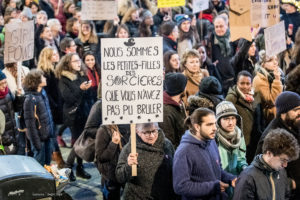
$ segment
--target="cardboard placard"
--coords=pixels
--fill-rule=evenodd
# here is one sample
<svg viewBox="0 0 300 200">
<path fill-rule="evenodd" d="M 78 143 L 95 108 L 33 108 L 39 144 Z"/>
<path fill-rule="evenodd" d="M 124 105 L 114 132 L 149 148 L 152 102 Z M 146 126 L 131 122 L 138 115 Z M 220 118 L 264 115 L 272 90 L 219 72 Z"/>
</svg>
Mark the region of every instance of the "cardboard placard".
<svg viewBox="0 0 300 200">
<path fill-rule="evenodd" d="M 33 21 L 29 21 L 27 22 L 13 22 L 5 25 L 5 37 L 4 58 L 4 64 L 8 63 L 19 62 L 29 60 L 33 58 L 34 54 L 34 25 Z"/>
<path fill-rule="evenodd" d="M 193 0 L 193 12 L 194 14 L 200 12 L 209 8 L 209 0 Z"/>
<path fill-rule="evenodd" d="M 278 0 L 252 0 L 251 3 L 251 24 L 252 26 L 256 26 L 258 24 L 263 28 L 271 26 L 276 24 L 279 23 L 280 19 L 280 1 Z"/>
<path fill-rule="evenodd" d="M 281 21 L 281 22 L 264 30 L 265 43 L 266 51 L 266 55 L 271 56 L 273 56 L 278 54 L 285 50 L 286 50 L 286 39 L 284 21 Z"/>
<path fill-rule="evenodd" d="M 82 11 L 81 9 L 82 16 L 82 20 L 113 20 L 116 16 L 117 18 L 117 2 L 114 0 L 82 0 Z"/>
<path fill-rule="evenodd" d="M 231 41 L 234 41 L 238 39 L 243 38 L 250 41 L 252 40 L 251 32 L 250 13 L 250 1 L 248 0 L 231 0 L 230 2 L 230 6 L 229 15 L 230 25 Z"/>
<path fill-rule="evenodd" d="M 158 8 L 171 7 L 185 6 L 185 2 L 186 4 L 185 0 L 157 0 L 157 6 Z"/>
<path fill-rule="evenodd" d="M 101 39 L 101 54 L 102 100 L 102 110 L 103 124 L 124 124 L 158 122 L 163 121 L 163 58 L 162 37 L 149 37 L 145 38 L 131 38 L 127 39 L 117 38 L 109 39 L 107 38 Z"/>
</svg>

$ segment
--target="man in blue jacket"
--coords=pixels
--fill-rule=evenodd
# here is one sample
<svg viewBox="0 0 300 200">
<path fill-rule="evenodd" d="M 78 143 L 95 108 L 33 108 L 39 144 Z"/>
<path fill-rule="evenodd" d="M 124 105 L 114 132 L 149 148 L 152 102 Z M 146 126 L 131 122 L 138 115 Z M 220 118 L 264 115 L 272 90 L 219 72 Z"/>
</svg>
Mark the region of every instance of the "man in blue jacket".
<svg viewBox="0 0 300 200">
<path fill-rule="evenodd" d="M 234 186 L 236 179 L 233 175 L 222 170 L 218 148 L 214 139 L 216 134 L 216 120 L 214 112 L 206 108 L 198 108 L 193 113 L 193 114 L 186 119 L 185 124 L 189 129 L 185 133 L 182 138 L 180 144 L 175 153 L 173 167 L 173 186 L 176 193 L 182 196 L 182 200 L 204 199 L 209 200 L 221 200 L 228 199 L 225 189 L 230 185 Z"/>
</svg>

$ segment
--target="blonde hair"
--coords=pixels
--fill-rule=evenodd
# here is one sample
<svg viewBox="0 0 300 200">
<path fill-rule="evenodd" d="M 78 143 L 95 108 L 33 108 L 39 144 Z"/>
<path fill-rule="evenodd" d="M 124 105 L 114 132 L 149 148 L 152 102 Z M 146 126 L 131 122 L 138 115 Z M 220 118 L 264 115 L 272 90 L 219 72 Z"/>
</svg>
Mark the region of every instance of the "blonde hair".
<svg viewBox="0 0 300 200">
<path fill-rule="evenodd" d="M 39 59 L 37 68 L 42 70 L 43 71 L 47 73 L 53 71 L 54 71 L 54 66 L 52 62 L 52 57 L 54 53 L 55 50 L 54 49 L 49 47 L 45 47 L 41 52 L 39 56 Z"/>
<path fill-rule="evenodd" d="M 189 49 L 191 50 L 186 50 L 183 55 L 181 61 L 180 65 L 181 69 L 184 69 L 182 70 L 186 69 L 185 65 L 187 61 L 187 59 L 191 57 L 195 57 L 199 58 L 199 61 L 201 64 L 200 59 L 200 55 L 198 51 L 194 49 Z"/>
<path fill-rule="evenodd" d="M 85 42 L 84 39 L 84 35 L 82 33 L 82 26 L 83 24 L 87 24 L 91 27 L 91 31 L 90 36 L 88 40 L 89 43 L 93 43 L 98 44 L 98 37 L 96 32 L 94 23 L 92 21 L 88 20 L 83 20 L 85 21 L 81 21 L 78 37 L 79 38 L 81 42 Z"/>
<path fill-rule="evenodd" d="M 128 9 L 128 11 L 127 11 L 122 19 L 121 24 L 125 24 L 125 23 L 130 21 L 131 19 L 131 17 L 132 13 L 138 11 L 138 8 L 134 7 L 130 7 L 132 8 Z"/>
</svg>

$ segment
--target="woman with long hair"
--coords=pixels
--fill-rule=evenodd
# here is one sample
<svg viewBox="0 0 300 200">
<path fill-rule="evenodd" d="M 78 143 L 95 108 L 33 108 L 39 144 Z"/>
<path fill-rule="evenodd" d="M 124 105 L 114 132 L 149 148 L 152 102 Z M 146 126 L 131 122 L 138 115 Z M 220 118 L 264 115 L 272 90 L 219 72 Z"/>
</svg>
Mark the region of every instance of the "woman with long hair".
<svg viewBox="0 0 300 200">
<path fill-rule="evenodd" d="M 64 101 L 63 108 L 64 123 L 70 128 L 72 136 L 72 144 L 74 144 L 76 140 L 80 135 L 84 129 L 85 124 L 90 110 L 92 106 L 92 103 L 88 95 L 89 89 L 92 85 L 92 83 L 88 81 L 88 77 L 85 75 L 82 63 L 77 53 L 69 53 L 62 58 L 58 64 L 55 70 L 56 77 L 59 79 L 59 89 L 62 95 Z M 76 156 L 77 159 L 76 175 L 84 178 L 88 179 L 92 176 L 83 170 L 83 162 L 81 158 L 76 155 L 74 149 L 72 149 L 68 157 L 67 161 L 67 165 L 72 169 Z M 76 179 L 72 171 L 70 178 L 71 181 L 75 181 Z"/>
<path fill-rule="evenodd" d="M 96 57 L 97 62 L 100 63 L 100 43 L 99 38 L 96 32 L 95 26 L 93 22 L 93 21 L 86 20 L 81 22 L 79 30 L 79 34 L 77 38 L 76 37 L 75 42 L 77 46 L 77 52 L 81 59 L 82 57 L 83 59 L 83 55 L 87 52 L 91 51 Z"/>
<path fill-rule="evenodd" d="M 128 38 L 130 37 L 130 33 L 128 27 L 124 24 L 122 24 L 118 26 L 115 37 L 118 38 Z"/>
<path fill-rule="evenodd" d="M 163 58 L 165 70 L 165 74 L 170 73 L 182 72 L 181 71 L 180 66 L 180 62 L 179 57 L 177 53 L 177 52 L 170 50 L 165 53 Z"/>
<path fill-rule="evenodd" d="M 97 99 L 97 92 L 98 86 L 101 87 L 100 82 L 101 79 L 100 74 L 100 67 L 98 63 L 96 61 L 94 54 L 91 52 L 86 52 L 83 57 L 83 61 L 86 67 L 86 73 L 88 78 L 91 82 L 92 85 L 91 86 L 92 97 L 94 101 L 94 103 Z"/>
<path fill-rule="evenodd" d="M 121 24 L 125 24 L 128 28 L 131 36 L 138 34 L 138 29 L 140 21 L 139 20 L 139 12 L 138 8 L 134 7 L 131 8 L 127 10 L 129 11 L 127 11 L 122 19 Z"/>
<path fill-rule="evenodd" d="M 153 16 L 152 13 L 148 10 L 143 10 L 140 14 L 141 23 L 139 25 L 138 32 L 139 33 L 135 35 L 141 37 L 153 37 L 157 35 L 157 30 L 156 26 L 154 26 Z"/>
<path fill-rule="evenodd" d="M 188 49 L 188 50 L 192 49 L 194 45 L 198 42 L 200 42 L 198 33 L 196 32 L 195 25 L 195 18 L 191 19 L 188 15 L 179 15 L 175 16 L 175 20 L 176 19 L 179 31 L 179 36 L 177 46 L 178 53 L 181 59 L 186 50 Z"/>
</svg>

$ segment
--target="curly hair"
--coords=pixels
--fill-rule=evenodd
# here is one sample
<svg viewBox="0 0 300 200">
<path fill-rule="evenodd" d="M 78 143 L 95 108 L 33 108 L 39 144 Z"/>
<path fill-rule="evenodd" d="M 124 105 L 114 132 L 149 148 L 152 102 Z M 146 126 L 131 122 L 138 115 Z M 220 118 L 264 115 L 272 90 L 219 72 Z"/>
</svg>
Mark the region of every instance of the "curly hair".
<svg viewBox="0 0 300 200">
<path fill-rule="evenodd" d="M 296 138 L 290 133 L 284 129 L 277 128 L 270 131 L 267 135 L 264 140 L 263 147 L 263 152 L 264 154 L 268 151 L 272 153 L 274 156 L 278 156 L 282 154 L 284 154 L 288 156 L 290 160 L 296 160 L 299 156 L 299 152 L 300 150 L 298 142 Z"/>
<path fill-rule="evenodd" d="M 44 72 L 42 70 L 38 69 L 32 69 L 25 77 L 23 81 L 23 87 L 28 91 L 37 91 L 38 88 L 40 83 L 42 82 L 42 79 L 41 79 L 44 74 Z"/>
</svg>

